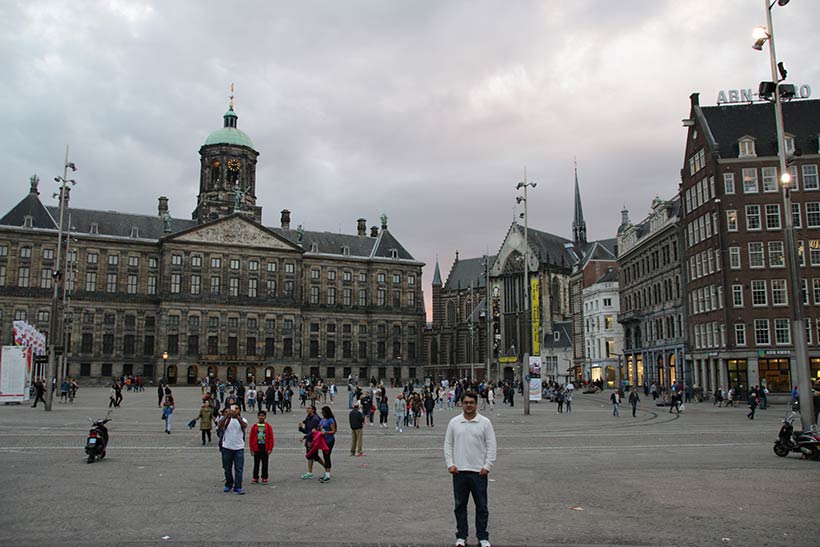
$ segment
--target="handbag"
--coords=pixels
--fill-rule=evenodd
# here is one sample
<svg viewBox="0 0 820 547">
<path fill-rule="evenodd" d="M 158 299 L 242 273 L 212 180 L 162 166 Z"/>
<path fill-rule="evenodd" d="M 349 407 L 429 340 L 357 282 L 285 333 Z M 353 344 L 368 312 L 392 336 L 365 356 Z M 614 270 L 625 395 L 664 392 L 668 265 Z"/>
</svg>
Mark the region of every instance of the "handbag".
<svg viewBox="0 0 820 547">
<path fill-rule="evenodd" d="M 195 418 L 190 421 L 187 424 L 190 429 L 193 429 L 196 424 L 197 419 Z"/>
</svg>

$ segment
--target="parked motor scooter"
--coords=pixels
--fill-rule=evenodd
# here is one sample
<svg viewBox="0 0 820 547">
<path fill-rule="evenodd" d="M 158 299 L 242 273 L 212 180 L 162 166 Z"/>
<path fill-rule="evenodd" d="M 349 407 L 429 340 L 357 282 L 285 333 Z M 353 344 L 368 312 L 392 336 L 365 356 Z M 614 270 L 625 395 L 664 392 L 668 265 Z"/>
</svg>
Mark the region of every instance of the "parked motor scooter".
<svg viewBox="0 0 820 547">
<path fill-rule="evenodd" d="M 807 430 L 803 431 L 799 430 L 795 432 L 793 424 L 794 420 L 798 416 L 799 406 L 795 404 L 789 413 L 785 416 L 777 439 L 774 443 L 773 452 L 780 457 L 785 457 L 791 452 L 800 453 L 805 459 L 820 460 L 820 434 L 814 426 Z"/>
<path fill-rule="evenodd" d="M 87 455 L 87 463 L 93 463 L 96 459 L 100 459 L 104 458 L 106 454 L 106 450 L 109 438 L 109 432 L 105 425 L 109 420 L 110 410 L 105 418 L 94 421 L 90 418 L 92 421 L 92 426 L 88 434 L 85 446 L 85 451 Z"/>
</svg>

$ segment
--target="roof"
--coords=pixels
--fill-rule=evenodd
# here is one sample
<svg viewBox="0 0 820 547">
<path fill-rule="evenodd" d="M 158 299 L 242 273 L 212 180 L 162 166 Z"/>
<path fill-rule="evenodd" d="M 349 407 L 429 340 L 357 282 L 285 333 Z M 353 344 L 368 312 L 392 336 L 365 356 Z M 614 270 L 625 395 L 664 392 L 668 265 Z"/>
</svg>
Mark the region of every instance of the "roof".
<svg viewBox="0 0 820 547">
<path fill-rule="evenodd" d="M 170 231 L 166 232 L 164 219 L 156 215 L 142 215 L 112 211 L 104 211 L 70 208 L 71 222 L 71 231 L 88 234 L 92 234 L 92 225 L 96 224 L 96 234 L 118 237 L 157 240 L 165 236 L 195 227 L 198 222 L 191 220 L 170 218 Z M 58 207 L 50 206 L 46 209 L 56 218 L 59 213 Z M 138 229 L 134 233 L 133 228 Z M 66 214 L 66 223 L 68 218 Z"/>
<path fill-rule="evenodd" d="M 468 289 L 472 283 L 473 290 L 482 289 L 486 287 L 486 275 L 483 263 L 484 259 L 482 256 L 477 258 L 463 259 L 458 259 L 454 262 L 444 286 L 444 290 L 455 290 Z M 495 255 L 489 257 L 491 267 L 495 259 Z"/>
<path fill-rule="evenodd" d="M 573 242 L 568 239 L 532 228 L 528 228 L 528 244 L 538 253 L 539 261 L 543 264 L 549 264 L 561 267 L 571 267 L 576 260 L 567 248 L 568 243 L 571 247 Z M 523 227 L 516 223 L 515 225 L 523 232 Z"/>
<path fill-rule="evenodd" d="M 716 106 L 694 106 L 701 110 L 708 124 L 708 130 L 714 139 L 718 154 L 723 158 L 737 157 L 739 149 L 738 141 L 745 136 L 753 136 L 755 140 L 755 147 L 758 156 L 777 156 L 778 152 L 774 107 L 771 103 L 760 102 L 749 104 L 727 104 Z M 818 136 L 820 132 L 820 100 L 793 100 L 782 104 L 785 133 L 794 137 L 795 150 L 800 154 L 818 154 Z"/>
<path fill-rule="evenodd" d="M 246 146 L 253 149 L 254 147 L 253 143 L 248 135 L 239 129 L 232 127 L 224 127 L 214 131 L 209 135 L 204 143 L 204 146 L 219 144 L 228 144 L 233 145 Z"/>
<path fill-rule="evenodd" d="M 68 215 L 71 214 L 71 233 L 90 234 L 112 237 L 158 241 L 162 238 L 195 228 L 200 225 L 194 220 L 170 218 L 168 232 L 163 218 L 157 215 L 146 215 L 109 211 L 69 208 L 64 214 L 67 229 Z M 315 231 L 285 230 L 279 227 L 263 227 L 276 235 L 302 248 L 308 252 L 368 259 L 377 258 L 415 261 L 415 259 L 388 230 L 382 230 L 378 237 L 372 237 Z M 32 217 L 32 228 L 56 230 L 59 208 L 55 206 L 44 206 L 35 192 L 31 192 L 0 219 L 1 226 L 23 227 L 26 216 Z M 395 249 L 398 256 L 393 258 L 391 251 Z"/>
<path fill-rule="evenodd" d="M 595 281 L 595 283 L 599 283 L 618 282 L 619 280 L 618 272 L 613 268 L 609 268 L 608 271 L 603 274 L 600 278 Z"/>
<path fill-rule="evenodd" d="M 231 105 L 228 110 L 223 116 L 224 124 L 222 128 L 216 130 L 209 135 L 205 141 L 204 146 L 219 144 L 224 144 L 244 146 L 254 149 L 254 146 L 247 134 L 237 128 L 237 123 L 238 117 Z"/>
<path fill-rule="evenodd" d="M 573 326 L 571 321 L 565 321 L 563 322 L 554 322 L 553 325 L 552 332 L 544 332 L 542 344 L 542 349 L 548 350 L 551 349 L 566 349 L 572 347 Z M 555 340 L 555 333 L 558 332 L 558 341 Z"/>
<path fill-rule="evenodd" d="M 32 228 L 51 229 L 58 229 L 57 223 L 55 220 L 59 214 L 59 209 L 55 207 L 47 209 L 39 199 L 37 192 L 31 192 L 24 198 L 5 215 L 0 220 L 0 225 L 23 227 L 26 217 L 32 217 Z M 48 209 L 53 209 L 55 214 L 50 213 Z"/>
<path fill-rule="evenodd" d="M 442 284 L 440 270 L 439 266 L 438 257 L 436 257 L 436 260 L 434 274 L 432 282 L 433 287 L 434 286 L 441 286 Z"/>
</svg>

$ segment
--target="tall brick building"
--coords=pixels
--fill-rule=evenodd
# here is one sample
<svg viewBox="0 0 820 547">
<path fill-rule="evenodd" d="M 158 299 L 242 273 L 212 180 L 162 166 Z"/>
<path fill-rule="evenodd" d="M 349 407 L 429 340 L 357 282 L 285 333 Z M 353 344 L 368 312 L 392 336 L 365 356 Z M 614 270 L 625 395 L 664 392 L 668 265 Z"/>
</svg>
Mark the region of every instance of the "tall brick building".
<svg viewBox="0 0 820 547">
<path fill-rule="evenodd" d="M 681 182 L 682 228 L 686 259 L 688 327 L 694 381 L 712 391 L 716 386 L 737 386 L 744 394 L 750 385 L 765 384 L 771 392 L 787 392 L 796 382 L 790 306 L 805 306 L 812 380 L 820 378 L 820 187 L 818 178 L 820 126 L 820 100 L 794 100 L 783 105 L 786 151 L 793 183 L 791 212 L 783 210 L 774 109 L 770 103 L 732 104 L 709 107 L 700 105 L 697 93 L 692 94 Z M 784 256 L 784 214 L 792 214 L 798 243 L 803 302 L 791 302 Z"/>
</svg>

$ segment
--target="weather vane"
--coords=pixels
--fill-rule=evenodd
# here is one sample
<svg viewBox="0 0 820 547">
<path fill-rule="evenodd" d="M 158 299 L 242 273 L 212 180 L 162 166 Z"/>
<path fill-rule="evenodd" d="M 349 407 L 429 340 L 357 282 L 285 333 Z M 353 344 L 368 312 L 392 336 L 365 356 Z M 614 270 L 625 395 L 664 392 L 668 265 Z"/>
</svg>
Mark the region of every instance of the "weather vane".
<svg viewBox="0 0 820 547">
<path fill-rule="evenodd" d="M 230 91 L 229 104 L 230 109 L 233 109 L 234 103 L 234 83 L 232 82 L 230 87 Z"/>
</svg>

